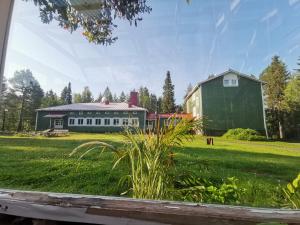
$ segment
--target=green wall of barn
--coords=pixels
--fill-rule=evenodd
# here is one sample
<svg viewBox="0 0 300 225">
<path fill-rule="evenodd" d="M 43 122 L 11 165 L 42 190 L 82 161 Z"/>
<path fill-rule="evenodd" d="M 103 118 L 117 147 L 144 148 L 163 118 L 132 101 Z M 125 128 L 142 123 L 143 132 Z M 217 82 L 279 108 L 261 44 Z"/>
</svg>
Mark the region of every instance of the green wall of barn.
<svg viewBox="0 0 300 225">
<path fill-rule="evenodd" d="M 209 121 L 209 129 L 206 130 L 206 133 L 214 133 L 221 134 L 232 128 L 250 128 L 264 133 L 264 127 L 263 108 L 261 92 L 261 83 L 239 76 L 239 87 L 223 87 L 223 77 L 217 78 L 203 84 L 202 85 L 202 96 L 203 100 L 202 104 L 203 108 L 203 114 Z"/>
<path fill-rule="evenodd" d="M 107 132 L 119 132 L 123 131 L 124 128 L 120 126 L 121 127 L 105 126 L 68 126 L 68 117 L 81 118 L 115 118 L 113 117 L 122 118 L 129 118 L 133 117 L 135 118 L 139 118 L 139 127 L 140 129 L 144 129 L 145 114 L 145 111 L 137 111 L 136 110 L 137 114 L 133 114 L 132 112 L 128 112 L 128 114 L 124 114 L 123 111 L 109 111 L 109 114 L 105 114 L 105 112 L 103 111 L 80 111 L 84 114 L 83 115 L 79 115 L 79 111 L 63 112 L 60 111 L 59 114 L 64 114 L 68 115 L 64 117 L 64 125 L 63 129 L 67 129 L 72 132 L 100 132 L 98 133 Z M 50 114 L 50 112 L 44 111 L 38 111 L 37 123 L 36 130 L 39 131 L 45 130 L 50 128 L 50 118 L 46 118 L 43 116 Z M 96 114 L 96 112 L 100 113 L 101 114 Z M 53 126 L 53 121 L 52 124 Z"/>
</svg>

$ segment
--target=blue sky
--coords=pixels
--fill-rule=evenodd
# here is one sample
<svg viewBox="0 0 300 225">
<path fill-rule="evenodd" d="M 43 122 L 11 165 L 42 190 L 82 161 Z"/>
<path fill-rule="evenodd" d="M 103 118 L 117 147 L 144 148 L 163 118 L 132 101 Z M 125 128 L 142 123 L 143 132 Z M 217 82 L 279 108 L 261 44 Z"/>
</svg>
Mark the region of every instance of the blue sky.
<svg viewBox="0 0 300 225">
<path fill-rule="evenodd" d="M 106 46 L 90 44 L 78 31 L 72 34 L 58 27 L 56 23 L 46 24 L 41 23 L 38 10 L 31 2 L 27 3 L 20 0 L 16 0 L 9 42 L 5 73 L 6 78 L 12 77 L 15 70 L 27 68 L 31 70 L 40 83 L 44 90 L 52 89 L 58 93 L 70 80 L 73 87 L 73 92 L 81 92 L 84 86 L 89 86 L 95 97 L 108 86 L 118 94 L 123 90 L 127 92 L 142 85 L 147 87 L 157 95 L 161 94 L 166 71 L 170 69 L 175 89 L 176 103 L 182 103 L 185 90 L 189 82 L 194 85 L 198 82 L 207 78 L 209 74 L 217 74 L 231 68 L 241 72 L 258 76 L 261 72 L 270 62 L 272 56 L 276 54 L 282 58 L 290 70 L 297 68 L 296 62 L 300 55 L 300 0 L 192 0 L 190 4 L 183 0 L 147 0 L 153 11 L 148 15 L 143 15 L 143 19 L 136 28 L 125 21 L 119 21 L 114 34 L 120 38 L 112 46 Z"/>
</svg>

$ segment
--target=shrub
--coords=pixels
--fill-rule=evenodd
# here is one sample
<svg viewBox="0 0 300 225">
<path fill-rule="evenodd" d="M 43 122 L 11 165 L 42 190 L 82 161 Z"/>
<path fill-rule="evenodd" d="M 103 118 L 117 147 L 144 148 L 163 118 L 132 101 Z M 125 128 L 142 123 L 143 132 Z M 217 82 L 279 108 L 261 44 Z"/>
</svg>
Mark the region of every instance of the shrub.
<svg viewBox="0 0 300 225">
<path fill-rule="evenodd" d="M 228 204 L 238 204 L 242 194 L 245 192 L 245 189 L 238 187 L 237 182 L 238 180 L 234 177 L 227 178 L 225 181 L 223 180 L 220 182 L 215 182 L 205 179 L 197 177 L 193 175 L 181 175 L 175 183 L 175 194 L 179 200 L 189 201 L 196 202 L 217 203 Z"/>
<path fill-rule="evenodd" d="M 240 140 L 257 141 L 265 140 L 265 137 L 260 135 L 258 132 L 252 129 L 246 128 L 248 129 L 239 128 L 235 128 L 237 129 L 229 129 L 223 136 L 223 137 L 228 138 Z"/>
</svg>

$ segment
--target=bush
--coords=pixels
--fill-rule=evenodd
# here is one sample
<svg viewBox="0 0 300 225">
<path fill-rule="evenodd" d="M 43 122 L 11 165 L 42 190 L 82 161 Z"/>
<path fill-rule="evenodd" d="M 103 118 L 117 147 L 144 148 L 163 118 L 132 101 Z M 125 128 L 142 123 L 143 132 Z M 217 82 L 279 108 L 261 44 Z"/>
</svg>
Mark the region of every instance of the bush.
<svg viewBox="0 0 300 225">
<path fill-rule="evenodd" d="M 265 140 L 265 137 L 260 135 L 258 132 L 252 129 L 249 129 L 237 128 L 235 129 L 229 129 L 223 136 L 223 137 L 228 138 L 240 140 L 257 141 Z"/>
<path fill-rule="evenodd" d="M 188 174 L 180 175 L 175 182 L 174 186 L 175 190 L 175 198 L 179 200 L 195 202 L 215 203 L 228 204 L 239 204 L 239 201 L 244 193 L 245 189 L 238 187 L 237 182 L 238 181 L 235 177 L 231 177 L 226 179 L 219 182 L 214 181 L 201 178 L 194 175 Z"/>
</svg>

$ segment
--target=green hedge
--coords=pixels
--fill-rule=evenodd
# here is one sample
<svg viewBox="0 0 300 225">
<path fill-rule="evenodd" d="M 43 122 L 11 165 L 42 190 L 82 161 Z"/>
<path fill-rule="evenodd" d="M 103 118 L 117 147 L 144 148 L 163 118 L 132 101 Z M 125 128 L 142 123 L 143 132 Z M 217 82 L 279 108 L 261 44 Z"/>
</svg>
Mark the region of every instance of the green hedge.
<svg viewBox="0 0 300 225">
<path fill-rule="evenodd" d="M 233 139 L 241 140 L 256 141 L 261 141 L 267 139 L 263 136 L 262 136 L 256 131 L 252 129 L 249 129 L 238 128 L 234 129 L 229 129 L 223 136 L 223 137 Z"/>
</svg>

